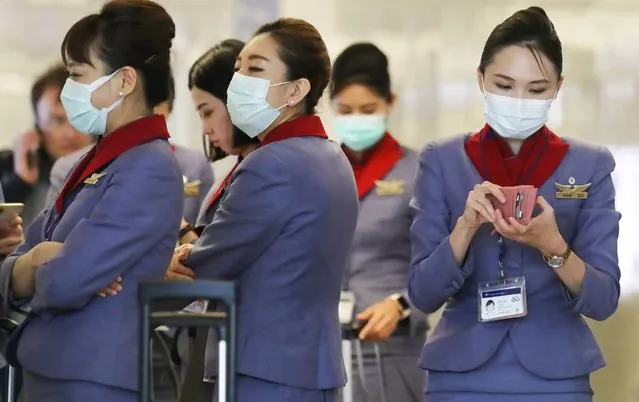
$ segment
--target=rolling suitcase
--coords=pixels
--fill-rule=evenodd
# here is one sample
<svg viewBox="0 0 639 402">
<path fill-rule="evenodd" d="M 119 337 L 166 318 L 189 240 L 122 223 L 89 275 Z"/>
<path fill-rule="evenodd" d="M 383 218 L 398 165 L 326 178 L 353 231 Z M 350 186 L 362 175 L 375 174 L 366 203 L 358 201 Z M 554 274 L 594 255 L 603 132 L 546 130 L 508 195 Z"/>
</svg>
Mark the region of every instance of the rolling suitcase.
<svg viewBox="0 0 639 402">
<path fill-rule="evenodd" d="M 218 380 L 216 386 L 219 402 L 236 402 L 236 348 L 237 314 L 237 292 L 234 282 L 208 281 L 198 281 L 188 282 L 157 281 L 140 283 L 138 293 L 141 311 L 140 354 L 140 387 L 139 402 L 150 402 L 150 390 L 149 341 L 152 328 L 162 325 L 189 327 L 210 327 L 219 331 L 220 347 L 220 367 Z M 195 338 L 191 352 L 191 360 L 179 401 L 198 402 L 209 397 L 205 391 L 207 387 L 203 377 L 205 356 L 202 352 L 206 346 L 206 331 L 199 330 Z M 224 303 L 227 307 L 227 312 L 191 312 L 179 310 L 187 303 L 199 299 Z"/>
<path fill-rule="evenodd" d="M 20 324 L 25 320 L 28 313 L 27 311 L 19 310 L 12 310 L 5 307 L 8 312 L 4 317 L 0 317 L 0 329 L 4 334 L 6 340 L 12 332 L 19 327 Z M 7 363 L 5 374 L 4 383 L 4 388 L 2 398 L 2 402 L 14 402 L 18 401 L 18 394 L 17 385 L 18 379 L 16 375 L 17 369 Z"/>
</svg>

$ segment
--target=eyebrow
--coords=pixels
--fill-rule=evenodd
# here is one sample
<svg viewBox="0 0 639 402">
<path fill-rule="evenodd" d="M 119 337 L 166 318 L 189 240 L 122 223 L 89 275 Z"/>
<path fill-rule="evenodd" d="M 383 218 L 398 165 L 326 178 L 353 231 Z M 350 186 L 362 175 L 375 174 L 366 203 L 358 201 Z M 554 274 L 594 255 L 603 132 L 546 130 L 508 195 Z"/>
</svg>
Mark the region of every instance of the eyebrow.
<svg viewBox="0 0 639 402">
<path fill-rule="evenodd" d="M 369 102 L 371 103 L 361 104 L 363 105 L 359 105 L 355 108 L 366 108 L 371 107 L 378 105 L 374 102 Z M 338 103 L 339 108 L 340 107 L 347 108 L 354 108 L 354 107 L 351 106 L 343 103 Z"/>
<path fill-rule="evenodd" d="M 513 78 L 503 74 L 495 73 L 494 76 L 498 77 L 511 82 L 515 81 Z M 542 79 L 538 80 L 534 80 L 529 82 L 529 84 L 543 84 L 550 83 L 550 81 L 546 79 Z"/>
<path fill-rule="evenodd" d="M 266 57 L 261 55 L 255 54 L 251 54 L 253 55 L 249 55 L 248 58 L 249 61 L 252 60 L 258 59 L 263 60 L 270 62 L 270 60 Z"/>
</svg>

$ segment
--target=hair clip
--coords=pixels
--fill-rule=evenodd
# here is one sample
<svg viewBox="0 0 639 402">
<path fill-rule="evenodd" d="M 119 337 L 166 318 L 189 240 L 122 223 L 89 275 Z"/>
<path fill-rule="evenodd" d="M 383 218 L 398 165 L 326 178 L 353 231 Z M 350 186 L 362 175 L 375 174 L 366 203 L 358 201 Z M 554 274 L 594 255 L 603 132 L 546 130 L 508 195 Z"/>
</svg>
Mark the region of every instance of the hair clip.
<svg viewBox="0 0 639 402">
<path fill-rule="evenodd" d="M 145 62 L 144 64 L 147 64 L 157 55 L 153 54 L 152 54 Z"/>
</svg>

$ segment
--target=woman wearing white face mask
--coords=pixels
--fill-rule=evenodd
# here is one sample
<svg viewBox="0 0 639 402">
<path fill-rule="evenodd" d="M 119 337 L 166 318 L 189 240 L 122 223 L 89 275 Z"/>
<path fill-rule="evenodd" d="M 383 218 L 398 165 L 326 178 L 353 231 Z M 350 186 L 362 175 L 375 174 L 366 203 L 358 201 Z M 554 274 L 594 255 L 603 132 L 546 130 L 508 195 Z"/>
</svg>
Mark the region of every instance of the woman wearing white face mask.
<svg viewBox="0 0 639 402">
<path fill-rule="evenodd" d="M 175 29 L 172 19 L 161 6 L 147 0 L 114 0 L 105 4 L 100 12 L 81 19 L 69 30 L 62 44 L 62 56 L 70 75 L 61 93 L 61 99 L 70 121 L 78 131 L 100 137 L 95 147 L 77 164 L 52 207 L 42 212 L 28 230 L 25 242 L 0 265 L 3 296 L 16 307 L 26 306 L 32 311 L 19 329 L 13 333 L 6 350 L 9 363 L 23 366 L 25 401 L 30 402 L 79 402 L 94 401 L 135 402 L 137 398 L 139 317 L 137 305 L 137 281 L 162 277 L 173 253 L 182 213 L 183 195 L 182 178 L 168 142 L 169 135 L 163 117 L 152 113 L 152 106 L 168 98 L 170 70 L 169 54 Z M 115 297 L 101 298 L 96 294 L 119 277 L 131 284 Z"/>
<path fill-rule="evenodd" d="M 330 92 L 335 119 L 335 129 L 342 141 L 342 146 L 351 163 L 358 188 L 360 207 L 356 232 L 343 287 L 355 294 L 356 304 L 354 320 L 361 326 L 360 338 L 365 341 L 380 342 L 384 364 L 387 394 L 399 401 L 422 401 L 424 374 L 415 364 L 424 343 L 427 323 L 425 315 L 410 306 L 406 292 L 406 278 L 410 265 L 410 219 L 409 204 L 417 168 L 417 152 L 399 145 L 387 129 L 387 120 L 396 99 L 392 91 L 387 58 L 374 44 L 359 43 L 350 46 L 339 55 L 333 65 Z M 353 401 L 381 401 L 374 347 L 364 343 L 364 373 L 359 373 L 356 356 L 353 357 Z M 365 393 L 359 375 L 364 375 L 367 388 Z"/>
<path fill-rule="evenodd" d="M 341 333 L 337 314 L 342 280 L 357 220 L 358 200 L 353 174 L 346 157 L 338 145 L 329 141 L 315 108 L 329 80 L 330 63 L 324 42 L 314 27 L 305 21 L 286 18 L 264 25 L 244 48 L 237 59 L 236 72 L 228 88 L 227 107 L 233 124 L 251 137 L 260 139 L 261 147 L 251 152 L 236 168 L 212 220 L 195 243 L 179 247 L 166 276 L 170 279 L 221 279 L 237 281 L 241 294 L 238 334 L 238 402 L 244 402 L 324 402 L 332 399 L 337 389 L 345 384 L 341 347 Z"/>
<path fill-rule="evenodd" d="M 411 203 L 414 215 L 411 237 L 413 249 L 408 293 L 415 306 L 428 314 L 446 305 L 442 317 L 423 350 L 420 364 L 427 372 L 427 401 L 518 402 L 592 402 L 589 374 L 606 365 L 596 342 L 582 316 L 602 321 L 614 313 L 618 304 L 620 271 L 617 260 L 617 241 L 620 214 L 615 210 L 614 191 L 611 175 L 615 164 L 609 150 L 558 137 L 545 126 L 551 104 L 562 84 L 562 50 L 555 28 L 541 8 L 535 7 L 519 11 L 495 28 L 484 47 L 477 76 L 485 97 L 486 126 L 478 133 L 427 146 L 421 154 L 414 198 Z"/>
</svg>

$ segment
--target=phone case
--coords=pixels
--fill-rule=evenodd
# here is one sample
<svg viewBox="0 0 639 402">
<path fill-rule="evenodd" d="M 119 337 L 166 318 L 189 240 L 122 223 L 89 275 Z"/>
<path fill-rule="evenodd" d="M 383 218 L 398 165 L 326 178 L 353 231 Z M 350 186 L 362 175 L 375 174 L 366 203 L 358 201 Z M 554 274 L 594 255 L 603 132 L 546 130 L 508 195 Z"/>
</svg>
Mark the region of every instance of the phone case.
<svg viewBox="0 0 639 402">
<path fill-rule="evenodd" d="M 505 219 L 507 220 L 511 217 L 513 217 L 520 223 L 524 225 L 530 222 L 536 202 L 538 189 L 533 186 L 516 186 L 514 187 L 502 187 L 501 190 L 506 199 L 506 202 L 502 204 L 495 198 L 491 196 L 491 202 L 494 208 L 500 210 Z"/>
</svg>

